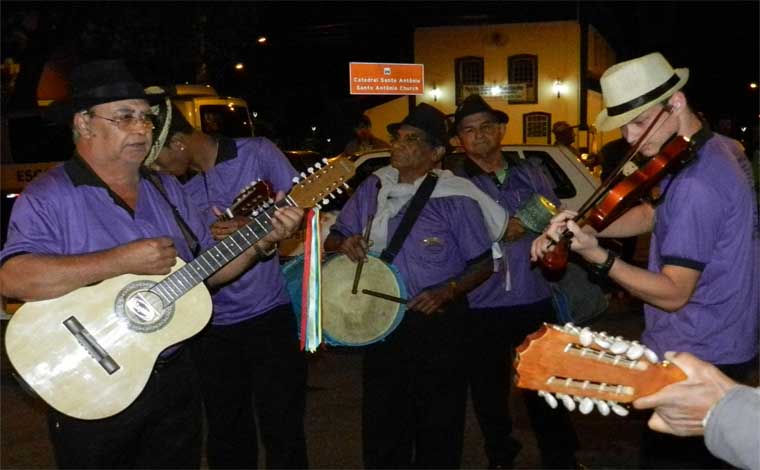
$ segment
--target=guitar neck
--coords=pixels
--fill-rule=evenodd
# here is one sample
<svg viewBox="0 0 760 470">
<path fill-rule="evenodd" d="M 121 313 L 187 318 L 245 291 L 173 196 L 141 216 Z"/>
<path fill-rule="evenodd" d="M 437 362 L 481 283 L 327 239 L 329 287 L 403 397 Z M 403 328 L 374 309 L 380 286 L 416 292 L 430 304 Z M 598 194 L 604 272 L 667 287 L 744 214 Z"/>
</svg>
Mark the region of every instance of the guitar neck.
<svg viewBox="0 0 760 470">
<path fill-rule="evenodd" d="M 285 198 L 262 211 L 245 226 L 223 239 L 219 243 L 200 254 L 197 258 L 176 271 L 154 286 L 151 291 L 160 296 L 165 304 L 171 304 L 194 287 L 208 278 L 268 234 L 272 229 L 272 218 L 276 208 L 292 207 L 296 205 L 289 198 Z"/>
</svg>

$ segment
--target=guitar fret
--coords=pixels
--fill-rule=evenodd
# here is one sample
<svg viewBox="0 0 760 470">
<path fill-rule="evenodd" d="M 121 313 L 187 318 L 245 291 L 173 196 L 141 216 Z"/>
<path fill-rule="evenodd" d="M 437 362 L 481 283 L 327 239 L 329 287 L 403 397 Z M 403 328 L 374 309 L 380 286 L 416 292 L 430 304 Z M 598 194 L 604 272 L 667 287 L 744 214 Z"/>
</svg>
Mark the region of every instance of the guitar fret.
<svg viewBox="0 0 760 470">
<path fill-rule="evenodd" d="M 228 247 L 229 243 L 225 240 L 220 243 L 219 246 L 223 246 L 224 248 L 228 250 L 231 256 L 230 259 L 231 259 L 237 256 L 240 252 L 233 250 L 229 245 Z"/>
</svg>

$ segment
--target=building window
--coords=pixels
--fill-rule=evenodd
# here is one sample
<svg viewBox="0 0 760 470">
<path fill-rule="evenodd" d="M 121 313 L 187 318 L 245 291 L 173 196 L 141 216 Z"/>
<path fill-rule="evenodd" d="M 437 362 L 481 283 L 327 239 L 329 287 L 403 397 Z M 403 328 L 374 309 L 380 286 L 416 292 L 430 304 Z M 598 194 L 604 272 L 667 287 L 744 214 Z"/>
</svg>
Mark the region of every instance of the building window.
<svg viewBox="0 0 760 470">
<path fill-rule="evenodd" d="M 482 57 L 469 56 L 455 59 L 456 103 L 458 106 L 465 98 L 471 94 L 480 94 L 484 81 L 484 62 Z"/>
<path fill-rule="evenodd" d="M 530 144 L 550 144 L 551 142 L 550 130 L 551 116 L 549 113 L 541 112 L 532 112 L 523 114 L 523 143 Z"/>
<path fill-rule="evenodd" d="M 511 56 L 507 58 L 508 78 L 510 90 L 508 102 L 511 104 L 526 103 L 537 103 L 537 56 L 524 54 Z"/>
</svg>

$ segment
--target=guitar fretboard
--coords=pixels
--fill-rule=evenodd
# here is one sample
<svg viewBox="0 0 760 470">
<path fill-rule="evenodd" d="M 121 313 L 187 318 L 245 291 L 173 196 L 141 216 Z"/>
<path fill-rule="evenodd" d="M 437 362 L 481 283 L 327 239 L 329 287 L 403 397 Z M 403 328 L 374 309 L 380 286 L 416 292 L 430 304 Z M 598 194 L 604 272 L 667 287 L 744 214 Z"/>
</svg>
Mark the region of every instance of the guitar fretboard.
<svg viewBox="0 0 760 470">
<path fill-rule="evenodd" d="M 288 197 L 270 206 L 255 217 L 245 226 L 228 236 L 212 247 L 202 253 L 195 259 L 176 271 L 154 286 L 150 290 L 160 297 L 165 307 L 171 304 L 198 284 L 208 278 L 269 233 L 272 229 L 272 217 L 275 209 L 295 206 L 292 200 Z"/>
</svg>

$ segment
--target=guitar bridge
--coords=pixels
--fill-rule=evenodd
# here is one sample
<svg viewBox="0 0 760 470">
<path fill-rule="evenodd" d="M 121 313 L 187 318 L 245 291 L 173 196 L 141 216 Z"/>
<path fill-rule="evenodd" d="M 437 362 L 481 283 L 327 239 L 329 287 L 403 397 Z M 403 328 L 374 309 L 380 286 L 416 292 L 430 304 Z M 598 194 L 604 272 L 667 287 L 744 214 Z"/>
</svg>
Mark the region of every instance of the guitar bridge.
<svg viewBox="0 0 760 470">
<path fill-rule="evenodd" d="M 63 324 L 76 339 L 79 343 L 110 376 L 121 368 L 118 364 L 97 341 L 89 332 L 74 316 L 71 316 L 62 322 Z"/>
</svg>

